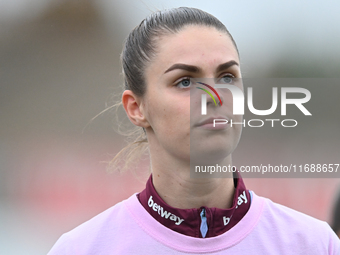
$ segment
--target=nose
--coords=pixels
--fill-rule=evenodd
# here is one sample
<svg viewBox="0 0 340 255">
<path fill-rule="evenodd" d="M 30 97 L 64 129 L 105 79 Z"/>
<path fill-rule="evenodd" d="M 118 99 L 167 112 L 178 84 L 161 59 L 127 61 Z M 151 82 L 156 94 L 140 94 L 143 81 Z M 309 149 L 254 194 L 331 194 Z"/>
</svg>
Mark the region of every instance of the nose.
<svg viewBox="0 0 340 255">
<path fill-rule="evenodd" d="M 209 96 L 206 103 L 208 104 L 206 105 L 222 106 L 223 104 L 223 98 L 212 86 L 202 82 L 197 82 L 197 83 L 202 85 L 206 88 L 202 88 L 198 87 L 197 88 L 202 90 L 206 92 Z"/>
</svg>

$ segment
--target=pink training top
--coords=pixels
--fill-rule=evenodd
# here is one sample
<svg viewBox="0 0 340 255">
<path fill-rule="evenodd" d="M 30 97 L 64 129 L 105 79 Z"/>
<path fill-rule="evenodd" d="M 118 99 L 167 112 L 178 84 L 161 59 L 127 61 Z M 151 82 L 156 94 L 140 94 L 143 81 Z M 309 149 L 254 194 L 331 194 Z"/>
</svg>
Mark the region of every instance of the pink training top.
<svg viewBox="0 0 340 255">
<path fill-rule="evenodd" d="M 107 255 L 117 254 L 130 255 L 142 254 L 155 255 L 180 254 L 222 254 L 235 255 L 250 254 L 254 255 L 273 254 L 279 254 L 324 255 L 329 254 L 340 255 L 340 242 L 338 238 L 326 222 L 321 221 L 281 205 L 274 203 L 268 199 L 260 197 L 252 192 L 252 199 L 250 207 L 245 216 L 230 230 L 216 237 L 204 238 L 197 238 L 181 234 L 168 228 L 160 223 L 145 210 L 135 194 L 98 215 L 69 232 L 61 236 L 48 255 L 92 255 L 96 254 Z"/>
<path fill-rule="evenodd" d="M 170 229 L 188 236 L 204 238 L 217 236 L 227 231 L 237 224 L 242 219 L 249 209 L 251 201 L 249 190 L 246 190 L 243 180 L 237 171 L 234 180 L 235 189 L 232 206 L 228 209 L 210 208 L 202 206 L 201 208 L 183 209 L 174 208 L 165 203 L 161 197 L 159 196 L 152 183 L 152 174 L 147 182 L 146 187 L 138 196 L 139 200 L 145 209 L 153 217 L 159 222 Z"/>
</svg>

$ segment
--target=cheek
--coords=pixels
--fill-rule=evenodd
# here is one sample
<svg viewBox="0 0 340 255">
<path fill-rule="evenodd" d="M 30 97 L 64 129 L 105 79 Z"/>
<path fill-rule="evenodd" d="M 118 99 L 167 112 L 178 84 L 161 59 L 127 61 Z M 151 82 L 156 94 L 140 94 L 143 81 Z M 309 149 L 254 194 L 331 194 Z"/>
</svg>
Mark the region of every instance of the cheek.
<svg viewBox="0 0 340 255">
<path fill-rule="evenodd" d="M 189 129 L 190 123 L 190 102 L 186 100 L 179 100 L 178 98 L 174 99 L 162 97 L 150 97 L 150 98 L 147 102 L 147 116 L 149 123 L 153 129 L 156 133 L 160 132 L 164 132 L 170 134 L 174 132 L 178 133 L 181 130 Z"/>
<path fill-rule="evenodd" d="M 161 125 L 162 125 L 164 129 L 168 134 L 173 136 L 173 138 L 173 139 L 177 139 L 174 136 L 181 137 L 187 133 L 189 136 L 190 126 L 190 106 L 182 102 L 178 102 L 178 103 L 175 102 L 167 106 L 164 111 L 164 115 L 160 118 L 162 121 Z"/>
</svg>

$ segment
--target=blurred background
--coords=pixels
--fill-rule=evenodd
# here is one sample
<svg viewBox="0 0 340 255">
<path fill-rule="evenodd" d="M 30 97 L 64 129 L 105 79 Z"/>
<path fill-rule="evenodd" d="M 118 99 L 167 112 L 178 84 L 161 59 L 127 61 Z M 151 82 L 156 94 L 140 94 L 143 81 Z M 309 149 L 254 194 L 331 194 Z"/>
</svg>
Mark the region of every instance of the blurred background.
<svg viewBox="0 0 340 255">
<path fill-rule="evenodd" d="M 117 125 L 114 111 L 108 111 L 93 119 L 96 115 L 115 102 L 121 91 L 122 79 L 120 72 L 119 57 L 124 39 L 133 28 L 148 14 L 159 9 L 183 6 L 200 8 L 216 16 L 226 25 L 236 41 L 240 52 L 243 76 L 247 78 L 259 77 L 278 78 L 340 78 L 340 2 L 328 0 L 322 1 L 217 1 L 115 0 L 0 0 L 0 206 L 0 254 L 46 254 L 62 233 L 68 231 L 118 202 L 143 189 L 147 165 L 135 173 L 110 173 L 106 171 L 107 163 L 124 145 L 124 139 L 113 130 Z M 258 194 L 322 220 L 331 222 L 333 204 L 340 181 L 336 179 L 253 179 L 245 179 L 247 187 Z M 237 161 L 256 157 L 248 145 L 256 144 L 257 153 L 262 153 L 259 145 L 273 146 L 288 138 L 278 136 L 269 140 L 263 135 L 251 136 L 245 131 L 247 145 L 241 142 L 241 153 L 235 155 Z M 335 120 L 329 130 L 339 142 L 339 116 L 337 107 L 331 117 Z M 308 158 L 308 151 L 294 150 L 294 144 L 292 140 L 282 157 L 293 155 Z M 339 153 L 339 143 L 334 143 L 332 153 Z M 316 146 L 318 141 L 305 145 L 310 148 Z M 262 152 L 264 158 L 273 155 Z M 315 126 L 322 132 L 323 125 Z"/>
</svg>

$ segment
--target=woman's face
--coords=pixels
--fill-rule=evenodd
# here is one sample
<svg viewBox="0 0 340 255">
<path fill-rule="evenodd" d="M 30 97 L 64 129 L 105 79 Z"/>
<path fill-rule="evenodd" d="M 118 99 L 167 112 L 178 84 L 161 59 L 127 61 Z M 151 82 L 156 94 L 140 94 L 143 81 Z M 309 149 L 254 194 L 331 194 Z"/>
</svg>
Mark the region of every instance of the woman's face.
<svg viewBox="0 0 340 255">
<path fill-rule="evenodd" d="M 202 26 L 188 26 L 177 33 L 164 36 L 158 40 L 157 53 L 146 69 L 145 75 L 147 87 L 145 95 L 142 100 L 144 115 L 151 126 L 147 127 L 150 150 L 154 149 L 159 153 L 165 153 L 178 159 L 190 161 L 190 147 L 192 152 L 208 154 L 217 156 L 217 158 L 226 157 L 236 148 L 241 134 L 241 125 L 226 125 L 213 128 L 212 123 L 203 125 L 200 124 L 211 117 L 231 119 L 235 122 L 242 122 L 242 116 L 232 116 L 232 99 L 230 93 L 216 89 L 221 96 L 223 101 L 222 106 L 216 106 L 212 103 L 211 98 L 207 94 L 207 115 L 201 115 L 201 94 L 206 93 L 197 89 L 189 93 L 194 87 L 192 79 L 214 78 L 220 81 L 230 81 L 229 77 L 241 78 L 238 54 L 229 36 L 213 28 Z M 210 82 L 214 79 L 205 79 L 206 83 L 213 86 Z"/>
</svg>

